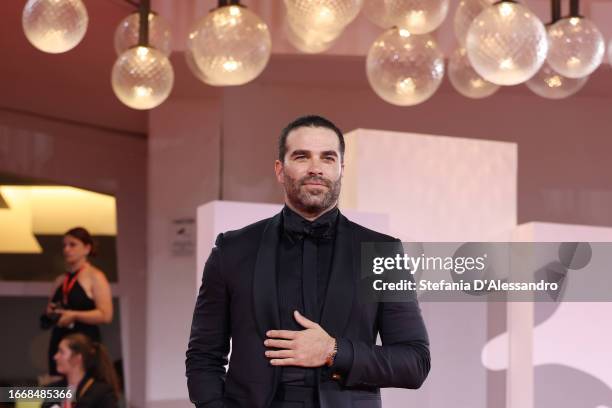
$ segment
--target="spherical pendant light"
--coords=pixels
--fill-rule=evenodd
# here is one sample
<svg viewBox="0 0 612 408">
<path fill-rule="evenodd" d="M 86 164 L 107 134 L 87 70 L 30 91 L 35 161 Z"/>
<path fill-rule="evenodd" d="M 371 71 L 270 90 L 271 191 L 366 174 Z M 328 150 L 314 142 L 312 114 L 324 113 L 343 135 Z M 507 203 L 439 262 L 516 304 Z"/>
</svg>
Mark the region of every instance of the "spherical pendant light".
<svg viewBox="0 0 612 408">
<path fill-rule="evenodd" d="M 531 91 L 540 96 L 549 99 L 564 99 L 576 93 L 584 87 L 588 80 L 588 76 L 581 78 L 568 78 L 561 75 L 553 70 L 547 62 L 544 65 L 536 75 L 526 82 L 526 85 Z"/>
<path fill-rule="evenodd" d="M 127 16 L 120 22 L 115 31 L 114 40 L 115 52 L 119 55 L 129 48 L 136 46 L 139 42 L 139 13 L 135 12 Z M 149 45 L 168 56 L 171 52 L 171 36 L 169 23 L 164 18 L 153 12 L 148 13 L 149 27 Z"/>
<path fill-rule="evenodd" d="M 317 53 L 322 52 L 330 48 L 346 27 L 358 14 L 362 5 L 362 0 L 285 0 L 287 12 L 285 29 L 289 42 L 300 51 L 307 53 Z"/>
<path fill-rule="evenodd" d="M 570 17 L 559 20 L 549 27 L 548 32 L 549 49 L 547 61 L 556 72 L 568 78 L 579 78 L 590 75 L 602 62 L 605 52 L 605 42 L 602 34 L 591 20 L 581 17 Z"/>
<path fill-rule="evenodd" d="M 472 22 L 482 11 L 493 4 L 494 0 L 461 0 L 458 5 L 454 17 L 454 29 L 455 35 L 460 45 L 464 47 L 466 42 L 467 33 Z"/>
<path fill-rule="evenodd" d="M 415 105 L 423 102 L 432 96 L 441 84 L 444 73 L 444 58 L 435 41 L 430 35 L 412 35 L 406 29 L 391 28 L 378 37 L 369 50 L 366 61 L 366 69 L 368 80 L 374 91 L 384 100 L 394 105 L 405 106 Z"/>
<path fill-rule="evenodd" d="M 365 0 L 364 9 L 364 14 L 374 23 L 382 28 L 388 29 L 394 26 L 406 29 L 413 34 L 421 34 L 428 33 L 438 28 L 447 16 L 449 7 L 449 0 Z"/>
<path fill-rule="evenodd" d="M 266 66 L 271 54 L 271 37 L 267 26 L 257 15 L 245 8 L 237 5 L 231 5 L 216 8 L 198 22 L 195 30 L 197 34 L 193 40 L 193 56 L 197 65 L 210 85 L 226 86 L 231 85 L 242 85 L 256 78 Z"/>
<path fill-rule="evenodd" d="M 188 35 L 184 55 L 186 63 L 189 69 L 196 78 L 201 81 L 208 84 L 210 83 L 210 79 L 206 77 L 200 69 L 195 60 L 193 53 L 193 45 L 195 41 L 199 31 L 195 28 L 193 28 Z"/>
<path fill-rule="evenodd" d="M 300 32 L 294 28 L 292 24 L 287 21 L 285 25 L 285 31 L 288 41 L 298 50 L 305 53 L 320 53 L 329 49 L 338 37 L 340 33 L 333 36 L 326 33 L 322 33 L 314 31 L 304 31 Z"/>
<path fill-rule="evenodd" d="M 301 22 L 302 26 L 309 27 L 314 31 L 333 32 L 339 33 L 357 16 L 362 6 L 363 0 L 285 0 L 284 2 L 287 9 L 287 16 Z"/>
<path fill-rule="evenodd" d="M 478 99 L 485 98 L 495 93 L 500 87 L 482 78 L 472 67 L 467 57 L 467 51 L 463 48 L 458 48 L 451 56 L 448 66 L 448 75 L 451 83 L 456 90 L 461 94 L 469 98 Z"/>
<path fill-rule="evenodd" d="M 174 80 L 174 72 L 170 61 L 162 52 L 150 47 L 136 46 L 123 52 L 114 65 L 112 71 L 112 87 L 117 97 L 128 106 L 135 109 L 151 109 L 162 103 L 170 94 Z"/>
<path fill-rule="evenodd" d="M 29 0 L 25 5 L 22 16 L 22 24 L 24 32 L 29 42 L 35 47 L 42 51 L 49 53 L 63 53 L 77 46 L 85 35 L 88 24 L 88 15 L 85 6 L 81 0 Z"/>
<path fill-rule="evenodd" d="M 540 69 L 546 58 L 548 47 L 545 27 L 537 17 L 523 5 L 508 1 L 504 1 L 487 8 L 476 17 L 470 26 L 467 37 L 466 46 L 469 60 L 473 67 L 484 79 L 499 85 L 516 85 L 529 79 Z"/>
</svg>

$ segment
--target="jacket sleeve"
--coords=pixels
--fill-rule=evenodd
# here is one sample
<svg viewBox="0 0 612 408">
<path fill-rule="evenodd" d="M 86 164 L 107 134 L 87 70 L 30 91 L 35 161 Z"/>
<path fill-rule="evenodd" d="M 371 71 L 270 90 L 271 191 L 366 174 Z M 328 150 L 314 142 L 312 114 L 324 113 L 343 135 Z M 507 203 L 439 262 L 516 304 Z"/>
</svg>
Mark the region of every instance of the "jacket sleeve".
<svg viewBox="0 0 612 408">
<path fill-rule="evenodd" d="M 379 302 L 377 316 L 382 345 L 371 344 L 360 340 L 347 339 L 352 344 L 353 356 L 353 361 L 343 383 L 347 386 L 358 385 L 417 389 L 423 384 L 430 370 L 430 358 L 428 334 L 423 320 L 416 296 L 412 296 L 404 301 L 384 302 Z M 400 247 L 402 242 L 397 241 Z"/>
<path fill-rule="evenodd" d="M 205 408 L 222 407 L 226 370 L 230 345 L 230 298 L 223 276 L 221 257 L 223 234 L 219 234 L 216 240 L 215 245 L 205 265 L 201 284 L 194 311 L 189 341 L 186 356 L 186 369 L 187 383 L 190 399 L 198 408 Z"/>
</svg>

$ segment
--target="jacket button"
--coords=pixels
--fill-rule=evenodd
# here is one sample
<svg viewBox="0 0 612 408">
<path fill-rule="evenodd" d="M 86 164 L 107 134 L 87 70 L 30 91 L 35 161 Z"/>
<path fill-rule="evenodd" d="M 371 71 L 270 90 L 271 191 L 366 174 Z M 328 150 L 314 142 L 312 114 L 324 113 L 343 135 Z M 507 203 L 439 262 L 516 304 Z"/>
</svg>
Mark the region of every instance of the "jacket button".
<svg viewBox="0 0 612 408">
<path fill-rule="evenodd" d="M 332 378 L 335 380 L 340 380 L 342 378 L 340 374 L 338 373 L 334 373 L 333 375 L 332 373 Z"/>
</svg>

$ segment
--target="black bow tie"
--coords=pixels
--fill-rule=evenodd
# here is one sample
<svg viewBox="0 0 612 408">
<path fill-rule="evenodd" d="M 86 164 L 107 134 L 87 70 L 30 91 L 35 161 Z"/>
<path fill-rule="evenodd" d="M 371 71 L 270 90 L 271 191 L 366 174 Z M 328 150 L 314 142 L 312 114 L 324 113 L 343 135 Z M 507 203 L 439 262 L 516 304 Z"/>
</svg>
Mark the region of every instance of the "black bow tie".
<svg viewBox="0 0 612 408">
<path fill-rule="evenodd" d="M 333 239 L 336 215 L 335 213 L 329 214 L 324 214 L 321 218 L 311 222 L 302 218 L 297 214 L 293 212 L 289 213 L 290 210 L 285 212 L 284 221 L 284 230 L 292 237 L 300 240 L 306 237 L 317 240 L 328 239 Z"/>
</svg>

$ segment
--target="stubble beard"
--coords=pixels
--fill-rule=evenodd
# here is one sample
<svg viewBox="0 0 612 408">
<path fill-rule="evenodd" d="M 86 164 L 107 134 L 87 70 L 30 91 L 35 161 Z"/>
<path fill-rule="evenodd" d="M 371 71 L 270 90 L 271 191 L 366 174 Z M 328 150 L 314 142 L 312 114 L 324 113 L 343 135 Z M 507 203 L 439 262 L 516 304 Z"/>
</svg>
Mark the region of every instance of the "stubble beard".
<svg viewBox="0 0 612 408">
<path fill-rule="evenodd" d="M 334 182 L 328 179 L 321 177 L 306 176 L 298 180 L 284 173 L 284 181 L 285 189 L 288 200 L 294 208 L 306 213 L 316 215 L 321 213 L 335 204 L 339 196 L 341 188 L 341 179 L 340 177 Z M 321 188 L 321 191 L 308 191 L 303 186 L 308 182 L 313 181 L 324 184 L 328 189 Z"/>
</svg>

